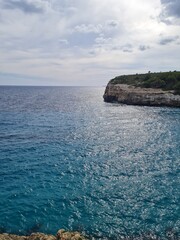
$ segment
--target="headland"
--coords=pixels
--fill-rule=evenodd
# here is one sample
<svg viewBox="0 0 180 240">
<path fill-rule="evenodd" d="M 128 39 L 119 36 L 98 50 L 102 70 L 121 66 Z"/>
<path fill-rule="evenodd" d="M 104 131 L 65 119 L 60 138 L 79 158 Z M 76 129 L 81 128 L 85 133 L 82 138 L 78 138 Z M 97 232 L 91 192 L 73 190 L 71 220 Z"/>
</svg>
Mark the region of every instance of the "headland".
<svg viewBox="0 0 180 240">
<path fill-rule="evenodd" d="M 132 105 L 158 106 L 180 107 L 180 72 L 175 71 L 173 72 L 155 73 L 139 74 L 129 75 L 125 75 L 119 76 L 109 81 L 106 87 L 105 92 L 103 97 L 105 102 L 115 102 Z"/>
</svg>

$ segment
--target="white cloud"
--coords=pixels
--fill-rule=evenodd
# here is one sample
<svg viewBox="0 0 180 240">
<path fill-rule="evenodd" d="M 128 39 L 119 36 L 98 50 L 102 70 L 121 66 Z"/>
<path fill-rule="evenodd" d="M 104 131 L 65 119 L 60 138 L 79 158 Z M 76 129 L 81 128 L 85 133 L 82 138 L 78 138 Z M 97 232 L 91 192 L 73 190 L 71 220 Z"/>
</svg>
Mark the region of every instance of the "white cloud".
<svg viewBox="0 0 180 240">
<path fill-rule="evenodd" d="M 105 38 L 102 36 L 100 36 L 96 38 L 95 41 L 97 44 L 106 44 L 111 43 L 112 39 L 110 38 Z"/>
<path fill-rule="evenodd" d="M 74 27 L 74 31 L 77 32 L 75 31 L 82 33 L 91 33 L 89 32 L 100 33 L 102 30 L 102 26 L 101 24 L 95 25 L 91 24 L 85 25 L 87 24 L 80 24 L 82 25 L 78 25 Z"/>
</svg>

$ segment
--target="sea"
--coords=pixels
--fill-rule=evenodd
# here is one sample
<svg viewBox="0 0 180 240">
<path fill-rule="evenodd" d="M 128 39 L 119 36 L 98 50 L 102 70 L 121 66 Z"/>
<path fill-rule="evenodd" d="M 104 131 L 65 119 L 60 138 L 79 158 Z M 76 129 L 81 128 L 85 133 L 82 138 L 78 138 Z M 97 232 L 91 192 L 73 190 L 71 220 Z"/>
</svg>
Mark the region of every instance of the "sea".
<svg viewBox="0 0 180 240">
<path fill-rule="evenodd" d="M 135 237 L 150 236 L 154 239 L 180 239 L 180 109 L 176 108 L 137 106 L 133 106 L 114 103 L 106 103 L 102 100 L 105 87 L 43 87 L 1 86 L 0 91 L 0 232 L 4 232 L 25 235 L 35 232 L 43 232 L 49 234 L 55 234 L 59 229 L 74 230 L 82 232 L 93 239 L 121 239 L 125 237 Z"/>
</svg>

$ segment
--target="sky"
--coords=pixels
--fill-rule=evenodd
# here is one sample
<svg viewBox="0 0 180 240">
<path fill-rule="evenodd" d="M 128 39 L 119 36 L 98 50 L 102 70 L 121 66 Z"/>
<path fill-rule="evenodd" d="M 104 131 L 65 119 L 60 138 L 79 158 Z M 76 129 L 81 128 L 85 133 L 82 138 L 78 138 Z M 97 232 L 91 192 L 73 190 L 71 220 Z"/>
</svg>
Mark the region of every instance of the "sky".
<svg viewBox="0 0 180 240">
<path fill-rule="evenodd" d="M 180 58 L 180 0 L 69 0 L 0 0 L 0 85 L 55 85 L 64 86 L 102 86 L 106 85 L 108 81 L 116 76 L 127 74 L 179 70 Z"/>
</svg>

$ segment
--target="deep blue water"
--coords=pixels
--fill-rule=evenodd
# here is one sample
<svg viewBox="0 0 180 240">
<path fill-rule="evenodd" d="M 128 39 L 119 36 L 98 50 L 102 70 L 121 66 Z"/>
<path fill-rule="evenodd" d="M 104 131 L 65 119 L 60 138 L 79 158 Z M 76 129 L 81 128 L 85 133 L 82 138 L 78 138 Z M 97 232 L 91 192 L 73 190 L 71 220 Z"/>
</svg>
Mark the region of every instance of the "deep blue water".
<svg viewBox="0 0 180 240">
<path fill-rule="evenodd" d="M 105 88 L 53 87 L 0 87 L 0 227 L 1 231 L 24 234 L 33 231 L 41 231 L 55 234 L 59 228 L 77 229 L 96 236 L 112 237 L 114 239 L 118 236 L 152 232 L 163 237 L 170 229 L 178 234 L 180 227 L 180 131 L 180 109 L 174 108 L 144 107 L 113 104 L 103 102 L 102 96 Z"/>
</svg>

